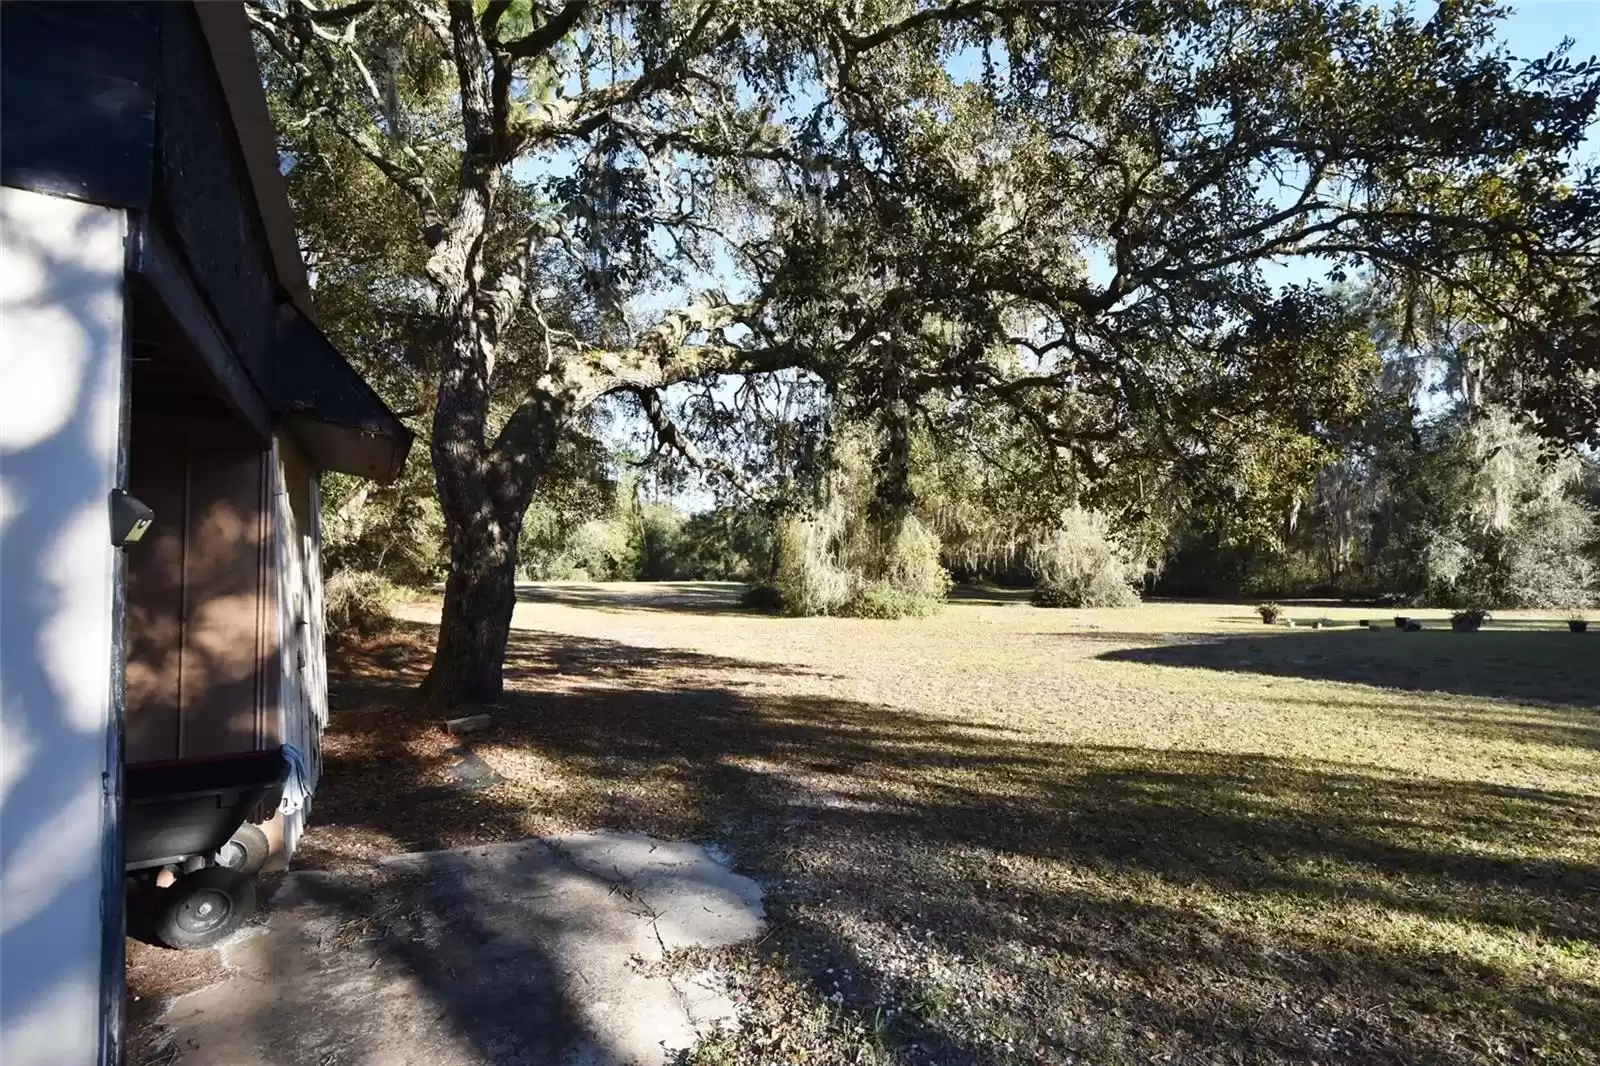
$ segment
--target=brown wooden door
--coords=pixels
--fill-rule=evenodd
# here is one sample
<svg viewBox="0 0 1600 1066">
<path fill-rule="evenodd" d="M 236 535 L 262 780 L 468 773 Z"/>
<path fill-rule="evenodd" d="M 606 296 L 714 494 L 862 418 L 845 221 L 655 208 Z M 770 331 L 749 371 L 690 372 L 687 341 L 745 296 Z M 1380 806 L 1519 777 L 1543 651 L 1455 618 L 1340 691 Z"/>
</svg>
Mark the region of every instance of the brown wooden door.
<svg viewBox="0 0 1600 1066">
<path fill-rule="evenodd" d="M 127 597 L 126 758 L 131 763 L 254 750 L 268 738 L 267 720 L 274 722 L 278 670 L 276 604 L 267 454 L 229 440 L 224 429 L 164 421 L 152 427 L 136 427 L 130 443 L 129 490 L 155 510 L 155 522 L 145 540 L 128 551 Z"/>
</svg>

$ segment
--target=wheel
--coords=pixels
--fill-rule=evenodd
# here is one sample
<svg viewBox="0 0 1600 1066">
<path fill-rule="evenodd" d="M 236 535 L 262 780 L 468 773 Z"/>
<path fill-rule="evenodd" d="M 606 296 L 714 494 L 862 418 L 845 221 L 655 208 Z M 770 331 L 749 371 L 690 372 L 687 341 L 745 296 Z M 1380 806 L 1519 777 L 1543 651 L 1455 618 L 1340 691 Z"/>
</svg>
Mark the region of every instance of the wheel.
<svg viewBox="0 0 1600 1066">
<path fill-rule="evenodd" d="M 156 940 L 168 947 L 181 950 L 209 947 L 232 933 L 255 911 L 255 886 L 250 876 L 238 870 L 217 866 L 182 875 L 173 886 L 162 891 L 153 929 Z"/>
<path fill-rule="evenodd" d="M 214 864 L 253 876 L 259 872 L 269 857 L 270 847 L 267 836 L 259 826 L 244 823 L 214 856 Z"/>
</svg>

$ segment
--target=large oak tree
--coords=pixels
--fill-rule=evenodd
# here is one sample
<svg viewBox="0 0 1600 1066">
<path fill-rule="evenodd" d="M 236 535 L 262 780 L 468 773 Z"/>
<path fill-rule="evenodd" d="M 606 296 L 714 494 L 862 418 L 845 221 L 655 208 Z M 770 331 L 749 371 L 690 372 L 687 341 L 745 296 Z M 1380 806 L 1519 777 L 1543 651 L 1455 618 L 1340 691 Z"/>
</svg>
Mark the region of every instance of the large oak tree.
<svg viewBox="0 0 1600 1066">
<path fill-rule="evenodd" d="M 1081 487 L 1141 484 L 1129 471 L 1182 478 L 1198 498 L 1229 506 L 1272 480 L 1310 477 L 1318 437 L 1352 410 L 1372 353 L 1327 279 L 1358 270 L 1407 301 L 1469 310 L 1481 329 L 1485 368 L 1547 436 L 1600 441 L 1595 315 L 1600 182 L 1575 156 L 1600 94 L 1600 68 L 1562 55 L 1516 61 L 1494 42 L 1495 8 L 1473 0 L 1448 0 L 1425 18 L 1345 0 L 1066 3 L 897 0 L 673 0 L 663 3 L 272 0 L 252 10 L 293 165 L 359 176 L 298 207 L 327 217 L 360 192 L 386 228 L 378 267 L 311 240 L 321 280 L 354 266 L 367 280 L 363 330 L 388 339 L 431 378 L 432 460 L 452 558 L 436 660 L 423 689 L 432 700 L 488 699 L 500 692 L 520 524 L 565 436 L 607 395 L 631 395 L 665 442 L 706 462 L 661 395 L 677 383 L 801 370 L 826 383 L 832 403 L 881 427 L 884 513 L 904 511 L 909 430 L 916 419 L 991 412 L 1023 428 L 1054 475 Z"/>
</svg>

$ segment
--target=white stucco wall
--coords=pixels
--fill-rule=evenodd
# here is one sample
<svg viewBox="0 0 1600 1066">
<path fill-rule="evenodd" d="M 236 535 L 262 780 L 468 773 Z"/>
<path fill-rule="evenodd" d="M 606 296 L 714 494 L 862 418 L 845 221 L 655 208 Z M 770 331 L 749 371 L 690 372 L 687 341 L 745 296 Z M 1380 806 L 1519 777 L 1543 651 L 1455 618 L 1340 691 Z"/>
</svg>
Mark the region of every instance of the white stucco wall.
<svg viewBox="0 0 1600 1066">
<path fill-rule="evenodd" d="M 113 828 L 102 817 L 112 705 L 114 589 L 117 559 L 110 542 L 107 495 L 117 483 L 123 365 L 124 212 L 4 187 L 0 192 L 0 1061 L 7 1066 L 78 1066 L 98 1059 L 102 941 L 103 844 Z"/>
</svg>

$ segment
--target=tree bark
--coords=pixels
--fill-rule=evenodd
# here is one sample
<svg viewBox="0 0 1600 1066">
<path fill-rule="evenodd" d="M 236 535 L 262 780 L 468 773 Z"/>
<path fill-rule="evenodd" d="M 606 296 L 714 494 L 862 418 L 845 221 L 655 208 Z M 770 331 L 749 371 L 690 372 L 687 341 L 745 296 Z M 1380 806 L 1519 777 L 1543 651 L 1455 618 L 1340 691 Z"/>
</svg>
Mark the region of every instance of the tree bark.
<svg viewBox="0 0 1600 1066">
<path fill-rule="evenodd" d="M 473 512 L 451 516 L 451 567 L 446 587 L 435 660 L 420 689 L 423 702 L 430 706 L 445 706 L 494 700 L 503 692 L 503 670 L 515 600 L 516 543 L 522 517 L 500 515 L 486 504 Z"/>
<path fill-rule="evenodd" d="M 519 407 L 492 448 L 481 440 L 487 394 L 461 387 L 440 390 L 441 409 L 435 417 L 433 454 L 435 471 L 451 549 L 451 559 L 435 659 L 420 689 L 425 705 L 444 706 L 496 700 L 503 691 L 503 670 L 514 606 L 518 542 L 525 515 L 562 432 L 565 407 L 557 398 L 536 394 Z"/>
</svg>

